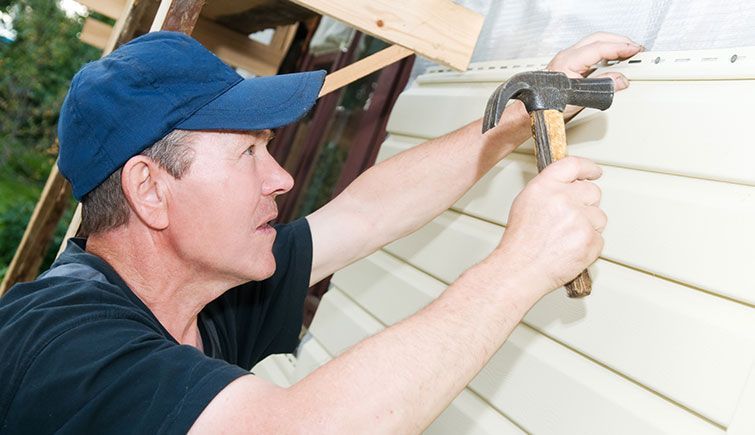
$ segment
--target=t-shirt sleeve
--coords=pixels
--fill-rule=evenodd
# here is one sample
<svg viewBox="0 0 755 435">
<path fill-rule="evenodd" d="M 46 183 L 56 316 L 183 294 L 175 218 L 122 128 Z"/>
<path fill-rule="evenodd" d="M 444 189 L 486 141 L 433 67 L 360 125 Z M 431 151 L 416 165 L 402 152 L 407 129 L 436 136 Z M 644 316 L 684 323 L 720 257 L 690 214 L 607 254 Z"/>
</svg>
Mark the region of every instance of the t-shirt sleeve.
<svg viewBox="0 0 755 435">
<path fill-rule="evenodd" d="M 252 282 L 232 289 L 205 308 L 203 315 L 213 326 L 217 335 L 222 358 L 247 370 L 266 357 L 272 354 L 293 352 L 298 344 L 303 318 L 304 300 L 306 296 L 312 267 L 312 238 L 307 219 L 301 218 L 288 224 L 275 226 L 277 233 L 273 251 L 276 262 L 276 270 L 270 278 L 260 282 Z"/>
<path fill-rule="evenodd" d="M 206 356 L 195 348 L 170 341 L 138 319 L 110 314 L 104 317 L 87 319 L 50 340 L 35 356 L 24 376 L 24 388 L 20 390 L 8 414 L 11 419 L 39 422 L 45 433 L 185 433 L 213 398 L 232 381 L 248 373 L 239 367 Z"/>
<path fill-rule="evenodd" d="M 276 272 L 272 277 L 262 283 L 262 287 L 284 296 L 271 310 L 271 317 L 280 319 L 281 329 L 271 341 L 267 348 L 267 354 L 284 353 L 292 353 L 298 345 L 303 319 L 304 305 L 312 269 L 312 238 L 308 221 L 303 217 L 287 225 L 279 227 L 278 236 L 273 250 L 276 261 Z"/>
</svg>

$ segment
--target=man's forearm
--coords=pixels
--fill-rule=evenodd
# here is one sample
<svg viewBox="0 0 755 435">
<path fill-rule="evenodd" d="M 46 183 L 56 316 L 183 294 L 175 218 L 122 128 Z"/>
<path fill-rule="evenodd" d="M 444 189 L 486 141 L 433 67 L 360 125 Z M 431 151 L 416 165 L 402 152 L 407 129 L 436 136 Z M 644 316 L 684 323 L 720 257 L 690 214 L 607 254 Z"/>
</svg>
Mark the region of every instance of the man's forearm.
<svg viewBox="0 0 755 435">
<path fill-rule="evenodd" d="M 514 102 L 504 113 L 498 127 L 482 134 L 479 120 L 441 137 L 431 140 L 403 152 L 374 166 L 361 175 L 336 198 L 321 209 L 308 216 L 313 238 L 313 266 L 310 284 L 315 283 L 345 266 L 370 254 L 381 247 L 414 231 L 447 209 L 498 162 L 530 136 L 529 119 L 520 102 Z"/>
<path fill-rule="evenodd" d="M 476 374 L 502 344 L 541 292 L 532 289 L 542 285 L 529 274 L 514 270 L 504 271 L 500 263 L 484 262 L 465 273 L 434 302 L 413 316 L 356 345 L 344 354 L 320 368 L 285 393 L 281 399 L 291 405 L 302 399 L 299 416 L 308 431 L 334 433 L 418 433 L 431 423 Z M 317 396 L 315 403 L 303 402 Z"/>
<path fill-rule="evenodd" d="M 344 199 L 355 203 L 363 219 L 369 220 L 373 229 L 369 252 L 408 234 L 420 227 L 448 208 L 498 162 L 529 137 L 529 125 L 521 107 L 509 107 L 503 117 L 500 127 L 482 136 L 480 119 L 455 131 L 407 150 L 369 169 L 350 185 L 344 193 Z"/>
</svg>

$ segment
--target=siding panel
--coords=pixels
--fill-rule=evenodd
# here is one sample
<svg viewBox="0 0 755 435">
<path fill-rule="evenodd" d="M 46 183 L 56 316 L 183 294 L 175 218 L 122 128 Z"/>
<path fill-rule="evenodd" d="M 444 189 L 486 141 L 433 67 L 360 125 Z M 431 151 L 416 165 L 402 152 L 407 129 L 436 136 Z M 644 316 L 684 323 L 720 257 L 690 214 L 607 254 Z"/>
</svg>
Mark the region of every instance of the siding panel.
<svg viewBox="0 0 755 435">
<path fill-rule="evenodd" d="M 755 282 L 743 272 L 752 268 L 755 256 L 755 210 L 755 187 L 604 166 L 604 175 L 598 182 L 603 191 L 602 207 L 609 217 L 609 223 L 604 233 L 606 244 L 602 257 L 642 270 L 750 304 L 755 304 Z M 452 207 L 457 211 L 502 225 L 506 223 L 511 204 L 524 185 L 536 175 L 534 158 L 522 155 L 514 155 L 501 162 Z M 386 158 L 410 146 L 398 138 L 393 138 L 384 145 L 380 158 Z M 723 254 L 727 261 L 720 261 Z"/>
<path fill-rule="evenodd" d="M 723 433 L 729 425 L 732 433 L 746 433 L 755 426 L 752 410 L 755 354 L 755 282 L 747 276 L 755 257 L 755 169 L 755 142 L 741 133 L 753 114 L 742 96 L 755 94 L 751 64 L 755 48 L 739 50 L 743 63 L 701 61 L 726 54 L 714 52 L 673 53 L 690 59 L 686 64 L 654 63 L 655 53 L 641 53 L 642 65 L 617 65 L 634 83 L 617 97 L 609 112 L 583 111 L 567 128 L 571 154 L 590 158 L 603 165 L 603 206 L 609 217 L 604 255 L 593 267 L 594 294 L 583 300 L 568 300 L 560 288 L 534 306 L 508 341 L 450 409 L 428 430 L 446 433 L 491 433 L 485 421 L 502 428 L 538 433 Z M 415 233 L 334 275 L 334 293 L 326 296 L 312 332 L 328 352 L 339 352 L 359 340 L 415 312 L 440 294 L 462 271 L 485 257 L 499 242 L 513 198 L 535 174 L 530 142 L 524 144 L 446 212 Z M 538 69 L 539 60 L 485 63 L 466 73 L 436 72 L 422 76 L 399 99 L 388 125 L 390 135 L 381 149 L 379 161 L 429 138 L 454 130 L 482 115 L 488 97 L 500 82 L 525 69 Z"/>
<path fill-rule="evenodd" d="M 721 433 L 720 428 L 680 408 L 649 391 L 600 366 L 522 324 L 470 386 L 487 401 L 529 431 L 540 433 L 670 433 Z M 336 292 L 336 298 L 329 292 L 323 301 L 329 298 L 328 306 L 354 303 L 341 293 L 358 295 L 357 301 L 369 312 L 384 311 L 378 305 L 388 305 L 409 294 L 426 294 L 416 286 L 423 281 L 420 270 L 402 271 L 407 280 L 385 281 L 369 284 L 370 292 L 382 292 L 386 300 L 371 299 L 362 289 L 363 284 L 353 278 L 357 276 L 371 276 L 384 267 L 393 267 L 397 261 L 384 253 L 377 253 L 344 269 L 338 285 L 330 292 Z M 350 321 L 355 316 L 344 316 L 340 323 L 342 329 L 361 329 L 356 321 Z M 586 418 L 580 413 L 581 409 L 589 409 L 596 417 Z M 354 312 L 353 307 L 340 306 L 340 312 Z M 624 401 L 632 401 L 632 409 L 624 408 Z M 622 428 L 615 428 L 617 421 L 622 422 Z"/>
</svg>

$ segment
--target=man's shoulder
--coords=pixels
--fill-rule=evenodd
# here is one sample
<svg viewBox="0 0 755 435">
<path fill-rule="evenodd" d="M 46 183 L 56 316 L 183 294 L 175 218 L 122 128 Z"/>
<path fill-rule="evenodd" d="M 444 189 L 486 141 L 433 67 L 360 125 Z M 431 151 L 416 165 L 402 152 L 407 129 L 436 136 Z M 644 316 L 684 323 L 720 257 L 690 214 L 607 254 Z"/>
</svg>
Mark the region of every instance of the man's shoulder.
<svg viewBox="0 0 755 435">
<path fill-rule="evenodd" d="M 134 336 L 134 330 L 140 331 L 143 336 L 159 337 L 159 328 L 151 322 L 149 314 L 140 310 L 118 286 L 92 276 L 62 273 L 45 273 L 34 281 L 15 285 L 0 301 L 0 352 L 4 360 L 0 374 L 6 381 L 0 389 L 0 421 L 4 420 L 9 407 L 25 378 L 39 374 L 29 374 L 30 367 L 41 366 L 53 376 L 54 372 L 68 368 L 70 361 L 87 352 L 87 347 L 98 347 L 105 342 L 112 342 L 120 337 Z M 73 335 L 78 336 L 76 340 L 65 339 Z M 54 362 L 45 352 L 56 356 Z"/>
<path fill-rule="evenodd" d="M 34 281 L 14 285 L 0 301 L 0 332 L 27 317 L 32 317 L 39 322 L 48 317 L 53 318 L 55 324 L 65 324 L 67 320 L 74 321 L 82 316 L 98 315 L 102 316 L 109 312 L 131 312 L 140 313 L 138 307 L 117 285 L 110 283 L 101 275 L 79 264 L 65 264 L 43 274 Z M 67 273 L 75 270 L 78 273 Z"/>
<path fill-rule="evenodd" d="M 14 355 L 22 359 L 28 358 L 39 351 L 56 337 L 80 326 L 100 320 L 129 318 L 140 323 L 146 328 L 153 329 L 150 316 L 130 300 L 118 286 L 101 280 L 82 277 L 56 274 L 47 274 L 34 281 L 15 285 L 0 301 L 0 351 L 6 359 Z M 17 359 L 16 364 L 23 365 L 23 361 Z"/>
</svg>

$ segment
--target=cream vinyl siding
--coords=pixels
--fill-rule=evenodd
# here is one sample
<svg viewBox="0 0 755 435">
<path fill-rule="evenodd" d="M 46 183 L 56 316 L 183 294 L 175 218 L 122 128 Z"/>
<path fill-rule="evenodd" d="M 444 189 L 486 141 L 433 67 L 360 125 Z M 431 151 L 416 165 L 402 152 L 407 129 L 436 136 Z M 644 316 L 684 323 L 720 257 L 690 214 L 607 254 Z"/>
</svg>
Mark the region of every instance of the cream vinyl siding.
<svg viewBox="0 0 755 435">
<path fill-rule="evenodd" d="M 593 295 L 572 301 L 561 288 L 542 299 L 527 315 L 504 346 L 426 433 L 649 434 L 751 434 L 755 431 L 755 281 L 751 274 L 755 261 L 755 139 L 748 135 L 755 118 L 750 99 L 755 97 L 755 48 L 640 54 L 633 65 L 623 62 L 602 69 L 623 71 L 633 82 L 629 89 L 617 94 L 612 108 L 605 112 L 586 110 L 568 125 L 569 153 L 590 158 L 604 167 L 602 205 L 609 218 L 603 255 L 592 267 Z M 258 373 L 287 386 L 357 342 L 406 317 L 433 300 L 464 270 L 485 257 L 499 243 L 513 198 L 537 172 L 529 142 L 499 164 L 450 209 L 418 231 L 334 275 L 332 289 L 325 296 L 298 356 L 275 356 L 260 364 Z M 436 68 L 419 77 L 399 98 L 388 126 L 390 135 L 381 148 L 379 161 L 482 116 L 486 100 L 498 84 L 517 72 L 542 68 L 542 58 L 476 64 L 463 74 Z"/>
</svg>

